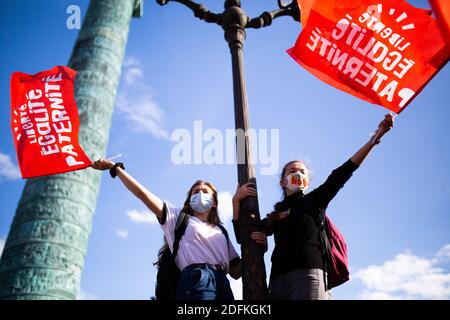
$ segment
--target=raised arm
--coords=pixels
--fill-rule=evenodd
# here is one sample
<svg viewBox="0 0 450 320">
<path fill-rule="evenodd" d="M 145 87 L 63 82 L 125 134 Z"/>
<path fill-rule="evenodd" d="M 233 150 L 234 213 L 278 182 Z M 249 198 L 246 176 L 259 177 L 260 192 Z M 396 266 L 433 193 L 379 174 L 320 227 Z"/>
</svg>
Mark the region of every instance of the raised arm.
<svg viewBox="0 0 450 320">
<path fill-rule="evenodd" d="M 135 179 L 131 175 L 121 168 L 117 167 L 116 169 L 117 175 L 125 186 L 129 190 L 139 199 L 161 220 L 163 213 L 163 204 L 162 200 L 148 190 L 143 186 Z M 108 170 L 115 166 L 113 162 L 109 160 L 99 159 L 92 164 L 92 168 L 99 170 Z"/>
<path fill-rule="evenodd" d="M 376 144 L 378 144 L 382 136 L 392 128 L 394 119 L 391 115 L 386 115 L 384 120 L 380 122 L 380 123 L 374 137 L 363 146 L 345 163 L 333 171 L 324 183 L 310 193 L 314 198 L 319 207 L 325 209 L 338 192 L 350 178 L 355 170 L 362 164 Z"/>
<path fill-rule="evenodd" d="M 384 120 L 380 122 L 378 129 L 375 134 L 375 136 L 362 147 L 352 156 L 351 161 L 355 164 L 359 166 L 362 164 L 376 144 L 380 142 L 381 137 L 386 133 L 393 127 L 394 119 L 391 114 L 386 115 Z"/>
</svg>

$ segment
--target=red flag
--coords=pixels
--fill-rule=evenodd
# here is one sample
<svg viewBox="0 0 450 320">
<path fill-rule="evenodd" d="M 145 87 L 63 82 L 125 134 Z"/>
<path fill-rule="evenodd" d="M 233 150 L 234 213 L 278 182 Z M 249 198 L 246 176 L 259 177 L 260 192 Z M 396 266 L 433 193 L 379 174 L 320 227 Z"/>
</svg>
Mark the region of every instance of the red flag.
<svg viewBox="0 0 450 320">
<path fill-rule="evenodd" d="M 315 0 L 306 25 L 303 29 L 295 46 L 287 51 L 297 62 L 320 79 L 337 88 L 372 103 L 381 105 L 397 113 L 403 110 L 445 64 L 450 59 L 445 49 L 445 44 L 436 21 L 428 15 L 426 10 L 418 9 L 401 0 L 379 0 L 374 4 L 374 0 L 341 0 L 332 4 L 327 0 Z"/>
<path fill-rule="evenodd" d="M 16 72 L 11 75 L 11 124 L 19 165 L 23 178 L 29 178 L 72 171 L 86 168 L 92 163 L 78 144 L 78 134 L 79 124 L 78 113 L 74 97 L 74 79 L 77 72 L 65 66 L 57 66 L 52 69 L 32 75 Z"/>
<path fill-rule="evenodd" d="M 450 47 L 450 1 L 448 0 L 430 0 L 430 3 L 438 19 L 438 23 L 440 24 L 441 30 L 443 34 L 448 46 Z"/>
<path fill-rule="evenodd" d="M 297 0 L 298 5 L 300 9 L 301 17 L 301 23 L 303 27 L 304 28 L 306 24 L 312 7 L 315 0 Z"/>
</svg>

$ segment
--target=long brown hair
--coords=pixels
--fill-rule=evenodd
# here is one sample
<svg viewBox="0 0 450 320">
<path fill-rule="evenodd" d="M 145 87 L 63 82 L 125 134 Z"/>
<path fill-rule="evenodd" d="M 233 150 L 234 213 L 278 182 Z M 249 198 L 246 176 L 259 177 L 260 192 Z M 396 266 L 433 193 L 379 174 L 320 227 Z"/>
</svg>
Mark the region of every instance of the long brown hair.
<svg viewBox="0 0 450 320">
<path fill-rule="evenodd" d="M 197 180 L 191 187 L 188 192 L 187 195 L 182 211 L 186 213 L 186 214 L 193 215 L 193 210 L 190 205 L 190 197 L 191 199 L 193 189 L 199 185 L 203 184 L 206 185 L 212 190 L 213 194 L 213 198 L 215 202 L 215 206 L 211 208 L 211 210 L 208 216 L 207 222 L 213 225 L 217 225 L 222 223 L 219 217 L 217 208 L 218 206 L 218 199 L 217 190 L 214 185 L 208 181 L 201 180 Z"/>
<path fill-rule="evenodd" d="M 201 180 L 197 180 L 190 188 L 188 192 L 187 191 L 187 196 L 183 206 L 182 211 L 189 215 L 193 215 L 193 210 L 190 205 L 190 198 L 192 194 L 193 189 L 197 186 L 203 184 L 207 185 L 211 189 L 213 193 L 213 197 L 215 201 L 215 207 L 212 208 L 208 216 L 207 222 L 215 226 L 221 224 L 222 224 L 218 214 L 218 199 L 217 190 L 213 184 L 207 181 Z M 166 252 L 170 252 L 170 251 L 165 235 L 164 238 L 164 242 L 163 246 L 159 249 L 158 254 L 158 260 L 153 264 L 158 268 L 161 266 Z"/>
</svg>

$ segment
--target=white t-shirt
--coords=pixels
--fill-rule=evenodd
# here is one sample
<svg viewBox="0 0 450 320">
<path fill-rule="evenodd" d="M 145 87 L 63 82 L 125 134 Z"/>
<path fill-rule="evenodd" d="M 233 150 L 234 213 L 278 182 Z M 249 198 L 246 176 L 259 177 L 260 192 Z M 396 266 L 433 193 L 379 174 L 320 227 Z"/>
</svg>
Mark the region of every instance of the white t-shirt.
<svg viewBox="0 0 450 320">
<path fill-rule="evenodd" d="M 181 271 L 188 265 L 196 263 L 219 264 L 223 266 L 226 273 L 229 271 L 229 262 L 239 256 L 230 241 L 228 241 L 220 228 L 202 221 L 194 216 L 189 216 L 189 218 L 186 230 L 181 239 L 176 258 L 177 264 Z M 173 208 L 167 205 L 166 220 L 161 226 L 171 251 L 173 251 L 174 236 L 174 232 L 177 220 L 181 210 L 180 208 Z"/>
</svg>

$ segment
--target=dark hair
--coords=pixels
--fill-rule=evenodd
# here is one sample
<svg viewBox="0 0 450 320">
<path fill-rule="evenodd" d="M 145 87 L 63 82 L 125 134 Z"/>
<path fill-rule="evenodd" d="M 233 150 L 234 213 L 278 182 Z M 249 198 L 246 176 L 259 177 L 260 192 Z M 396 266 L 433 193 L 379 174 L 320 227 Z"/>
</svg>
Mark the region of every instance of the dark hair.
<svg viewBox="0 0 450 320">
<path fill-rule="evenodd" d="M 220 218 L 219 218 L 217 206 L 218 206 L 218 199 L 217 190 L 210 182 L 202 180 L 197 180 L 191 187 L 188 192 L 187 195 L 182 211 L 186 213 L 186 214 L 193 215 L 193 210 L 190 205 L 190 198 L 192 194 L 193 189 L 199 185 L 204 184 L 208 186 L 213 192 L 213 197 L 215 201 L 215 207 L 212 208 L 208 216 L 207 222 L 215 226 L 216 225 L 221 224 Z"/>
<path fill-rule="evenodd" d="M 272 231 L 274 219 L 276 221 L 279 215 L 279 211 L 281 210 L 281 206 L 283 202 L 287 195 L 286 192 L 286 188 L 282 186 L 283 195 L 281 201 L 275 203 L 274 207 L 274 211 L 273 211 L 267 215 L 268 221 L 267 225 L 266 226 L 266 232 L 267 232 L 271 233 Z M 288 166 L 293 163 L 300 162 L 302 162 L 298 160 L 294 160 L 285 164 L 282 170 L 280 177 L 280 183 L 285 177 L 285 176 Z"/>
<path fill-rule="evenodd" d="M 302 162 L 299 160 L 293 160 L 284 165 L 284 166 L 281 173 L 280 180 L 281 182 L 285 177 L 285 176 L 287 169 L 289 165 L 298 162 Z M 283 186 L 282 188 L 283 192 L 283 200 L 286 196 L 286 190 Z"/>
<path fill-rule="evenodd" d="M 187 191 L 187 196 L 183 206 L 182 211 L 189 215 L 193 215 L 193 210 L 190 205 L 190 198 L 192 194 L 193 189 L 197 186 L 203 184 L 207 185 L 213 192 L 213 197 L 215 201 L 215 207 L 212 208 L 208 216 L 207 222 L 215 226 L 221 224 L 222 224 L 218 214 L 218 200 L 217 189 L 210 182 L 202 180 L 197 180 L 190 188 L 188 192 Z M 158 269 L 161 264 L 163 257 L 164 253 L 169 250 L 169 247 L 165 235 L 164 238 L 164 242 L 163 246 L 159 249 L 158 254 L 158 260 L 154 263 L 152 263 L 158 267 Z"/>
</svg>

